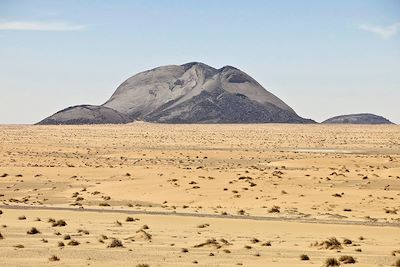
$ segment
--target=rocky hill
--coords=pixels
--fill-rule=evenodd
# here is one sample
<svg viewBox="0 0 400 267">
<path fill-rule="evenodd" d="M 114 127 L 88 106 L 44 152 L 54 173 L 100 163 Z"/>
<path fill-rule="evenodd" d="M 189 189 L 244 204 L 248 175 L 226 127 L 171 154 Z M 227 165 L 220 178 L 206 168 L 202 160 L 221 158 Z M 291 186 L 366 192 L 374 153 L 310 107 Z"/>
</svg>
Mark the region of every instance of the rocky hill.
<svg viewBox="0 0 400 267">
<path fill-rule="evenodd" d="M 385 118 L 384 117 L 373 114 L 365 113 L 361 113 L 359 114 L 354 114 L 344 115 L 333 117 L 322 122 L 322 123 L 329 124 L 393 124 L 392 122 Z"/>
<path fill-rule="evenodd" d="M 85 105 L 70 107 L 55 114 L 43 120 L 37 124 L 88 124 L 111 123 L 125 123 L 139 120 L 152 122 L 171 123 L 314 123 L 313 120 L 303 118 L 297 115 L 294 110 L 281 100 L 261 86 L 258 82 L 248 75 L 235 67 L 227 66 L 217 69 L 202 63 L 195 62 L 182 65 L 175 65 L 163 66 L 136 74 L 122 83 L 108 101 L 100 106 L 91 106 Z"/>
</svg>

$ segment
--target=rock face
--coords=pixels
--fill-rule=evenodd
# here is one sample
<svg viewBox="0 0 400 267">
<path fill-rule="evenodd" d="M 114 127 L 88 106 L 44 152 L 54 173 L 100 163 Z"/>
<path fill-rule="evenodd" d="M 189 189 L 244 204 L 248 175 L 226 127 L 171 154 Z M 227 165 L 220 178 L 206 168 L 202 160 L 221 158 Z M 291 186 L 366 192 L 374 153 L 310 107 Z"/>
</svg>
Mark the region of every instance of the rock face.
<svg viewBox="0 0 400 267">
<path fill-rule="evenodd" d="M 128 79 L 120 85 L 110 99 L 96 110 L 93 105 L 91 112 L 81 106 L 72 107 L 57 113 L 39 123 L 40 124 L 63 124 L 67 121 L 75 124 L 90 123 L 123 123 L 138 120 L 167 123 L 266 123 L 270 122 L 283 123 L 314 123 L 314 121 L 302 118 L 296 114 L 294 110 L 277 97 L 266 90 L 256 81 L 245 73 L 234 67 L 226 66 L 220 69 L 216 69 L 202 63 L 195 62 L 182 65 L 172 65 L 160 67 L 136 74 Z M 106 107 L 111 116 L 106 116 L 107 120 L 103 122 L 98 112 L 103 113 Z"/>
<path fill-rule="evenodd" d="M 392 122 L 385 118 L 381 116 L 376 115 L 367 113 L 359 113 L 361 114 L 356 114 L 344 115 L 333 117 L 322 122 L 322 123 L 329 124 L 393 124 Z"/>
</svg>

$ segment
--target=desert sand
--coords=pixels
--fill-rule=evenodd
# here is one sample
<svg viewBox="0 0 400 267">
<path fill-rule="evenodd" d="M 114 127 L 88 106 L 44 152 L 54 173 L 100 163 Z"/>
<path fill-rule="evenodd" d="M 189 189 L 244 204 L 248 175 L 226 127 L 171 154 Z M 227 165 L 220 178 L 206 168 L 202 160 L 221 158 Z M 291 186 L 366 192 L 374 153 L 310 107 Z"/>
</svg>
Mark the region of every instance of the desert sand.
<svg viewBox="0 0 400 267">
<path fill-rule="evenodd" d="M 357 262 L 348 266 L 392 266 L 400 257 L 400 125 L 288 125 L 284 124 L 212 125 L 173 125 L 142 123 L 125 125 L 57 126 L 0 126 L 0 266 L 237 266 L 323 266 L 327 258 L 342 259 L 341 266 L 351 257 Z"/>
</svg>

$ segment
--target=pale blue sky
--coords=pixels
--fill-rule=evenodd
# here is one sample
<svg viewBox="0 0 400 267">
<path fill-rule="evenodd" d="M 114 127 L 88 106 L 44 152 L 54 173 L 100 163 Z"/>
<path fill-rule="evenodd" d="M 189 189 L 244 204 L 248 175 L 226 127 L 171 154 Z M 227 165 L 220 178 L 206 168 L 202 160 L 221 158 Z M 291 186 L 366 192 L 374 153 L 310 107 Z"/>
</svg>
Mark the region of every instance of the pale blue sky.
<svg viewBox="0 0 400 267">
<path fill-rule="evenodd" d="M 138 72 L 163 65 L 200 61 L 217 68 L 227 65 L 232 65 L 246 72 L 295 109 L 299 115 L 320 121 L 332 116 L 349 113 L 370 112 L 384 116 L 400 124 L 400 1 L 370 0 L 294 1 L 175 0 L 109 1 L 10 1 L 0 0 L 0 123 L 34 123 L 65 107 L 78 104 L 103 104 L 124 80 Z"/>
</svg>

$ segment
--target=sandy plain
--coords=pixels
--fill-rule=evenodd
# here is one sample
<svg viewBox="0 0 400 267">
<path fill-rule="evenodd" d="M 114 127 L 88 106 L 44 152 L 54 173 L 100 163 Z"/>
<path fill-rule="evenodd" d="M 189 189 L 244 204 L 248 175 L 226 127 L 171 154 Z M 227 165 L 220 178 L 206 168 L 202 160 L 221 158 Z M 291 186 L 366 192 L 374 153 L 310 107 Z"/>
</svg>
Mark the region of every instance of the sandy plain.
<svg viewBox="0 0 400 267">
<path fill-rule="evenodd" d="M 400 126 L 310 125 L 171 125 L 136 123 L 128 125 L 68 126 L 0 126 L 0 266 L 162 266 L 324 266 L 325 259 L 352 256 L 356 261 L 352 266 L 392 266 L 400 257 Z M 309 260 L 300 260 L 302 254 L 307 255 Z M 39 233 L 31 232 L 33 226 Z"/>
</svg>

